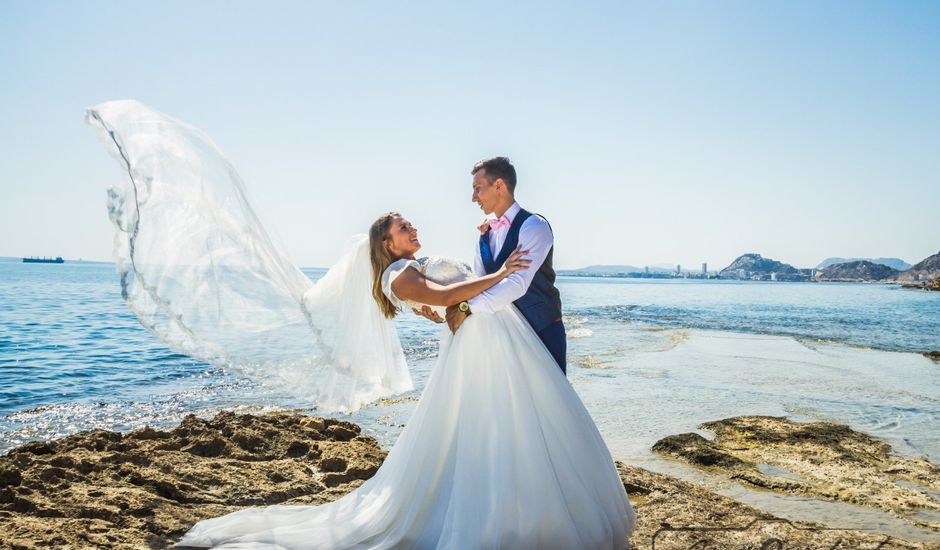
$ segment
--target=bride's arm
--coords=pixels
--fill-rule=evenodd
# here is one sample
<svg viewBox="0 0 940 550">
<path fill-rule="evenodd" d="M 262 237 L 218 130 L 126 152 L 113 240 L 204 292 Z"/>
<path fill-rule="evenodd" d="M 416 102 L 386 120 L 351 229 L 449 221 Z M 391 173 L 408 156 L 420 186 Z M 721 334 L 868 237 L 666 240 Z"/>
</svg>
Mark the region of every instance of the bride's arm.
<svg viewBox="0 0 940 550">
<path fill-rule="evenodd" d="M 440 285 L 429 280 L 415 268 L 411 267 L 407 269 L 392 281 L 392 290 L 399 299 L 412 301 L 433 306 L 452 306 L 469 299 L 488 289 L 514 272 L 529 268 L 529 260 L 522 258 L 529 252 L 516 249 L 509 257 L 499 271 L 479 278 L 446 285 Z"/>
</svg>

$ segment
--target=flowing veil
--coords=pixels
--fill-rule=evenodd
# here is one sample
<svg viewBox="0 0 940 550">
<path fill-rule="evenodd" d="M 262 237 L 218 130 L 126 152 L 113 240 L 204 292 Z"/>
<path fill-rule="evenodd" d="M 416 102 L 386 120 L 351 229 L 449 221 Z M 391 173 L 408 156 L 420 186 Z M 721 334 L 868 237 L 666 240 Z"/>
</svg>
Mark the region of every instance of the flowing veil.
<svg viewBox="0 0 940 550">
<path fill-rule="evenodd" d="M 285 390 L 324 411 L 350 411 L 376 399 L 412 389 L 412 383 L 393 323 L 384 318 L 372 298 L 368 238 L 362 234 L 351 239 L 341 259 L 315 284 L 275 246 L 246 199 L 242 181 L 216 145 L 200 130 L 134 101 L 109 101 L 86 111 L 86 119 L 126 174 L 123 183 L 108 190 L 108 211 L 115 228 L 114 255 L 124 299 L 143 325 L 175 350 Z"/>
</svg>

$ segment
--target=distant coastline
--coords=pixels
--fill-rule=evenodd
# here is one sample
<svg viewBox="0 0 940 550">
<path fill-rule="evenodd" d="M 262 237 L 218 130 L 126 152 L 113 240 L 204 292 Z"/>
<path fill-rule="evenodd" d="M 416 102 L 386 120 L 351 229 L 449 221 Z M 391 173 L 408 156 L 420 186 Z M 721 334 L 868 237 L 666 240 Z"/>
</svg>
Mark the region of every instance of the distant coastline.
<svg viewBox="0 0 940 550">
<path fill-rule="evenodd" d="M 790 282 L 841 282 L 899 284 L 907 288 L 931 290 L 940 290 L 940 251 L 912 266 L 898 258 L 859 259 L 828 258 L 814 268 L 797 268 L 789 264 L 753 253 L 742 254 L 720 271 L 709 271 L 707 263 L 702 263 L 700 270 L 683 270 L 679 263 L 673 272 L 658 266 L 640 268 L 632 265 L 594 265 L 574 270 L 558 270 L 558 275 L 569 277 L 593 277 L 627 279 L 713 279 L 747 281 Z"/>
<path fill-rule="evenodd" d="M 677 277 L 670 274 L 633 272 L 627 273 L 622 273 L 616 272 L 610 273 L 584 272 L 576 270 L 562 270 L 557 272 L 557 276 L 574 277 L 603 278 L 609 278 L 622 279 L 626 278 L 645 279 L 672 279 Z"/>
</svg>

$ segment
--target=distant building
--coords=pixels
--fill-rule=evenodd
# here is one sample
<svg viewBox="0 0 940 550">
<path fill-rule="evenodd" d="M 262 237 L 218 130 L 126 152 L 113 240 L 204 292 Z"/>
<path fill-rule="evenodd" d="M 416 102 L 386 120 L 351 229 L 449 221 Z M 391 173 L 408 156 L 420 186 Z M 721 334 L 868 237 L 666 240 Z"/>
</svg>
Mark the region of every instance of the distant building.
<svg viewBox="0 0 940 550">
<path fill-rule="evenodd" d="M 650 273 L 649 268 L 647 265 L 645 268 L 645 273 L 648 274 Z"/>
<path fill-rule="evenodd" d="M 777 276 L 776 272 L 772 272 L 770 275 L 770 280 L 773 281 L 777 281 Z"/>
<path fill-rule="evenodd" d="M 707 263 L 702 263 L 702 270 L 701 272 L 703 276 L 706 276 L 707 274 Z"/>
<path fill-rule="evenodd" d="M 676 274 L 679 275 L 681 271 L 681 265 L 677 264 L 676 270 Z"/>
</svg>

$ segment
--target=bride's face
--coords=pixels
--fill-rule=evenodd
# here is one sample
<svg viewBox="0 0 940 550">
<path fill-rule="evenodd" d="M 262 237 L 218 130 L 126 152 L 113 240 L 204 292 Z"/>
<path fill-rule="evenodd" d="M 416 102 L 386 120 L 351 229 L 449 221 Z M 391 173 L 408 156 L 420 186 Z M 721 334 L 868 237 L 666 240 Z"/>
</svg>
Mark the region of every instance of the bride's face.
<svg viewBox="0 0 940 550">
<path fill-rule="evenodd" d="M 389 236 L 386 241 L 386 245 L 393 256 L 400 258 L 413 258 L 421 247 L 420 242 L 417 237 L 417 229 L 407 220 L 397 215 L 392 221 L 389 231 Z"/>
</svg>

